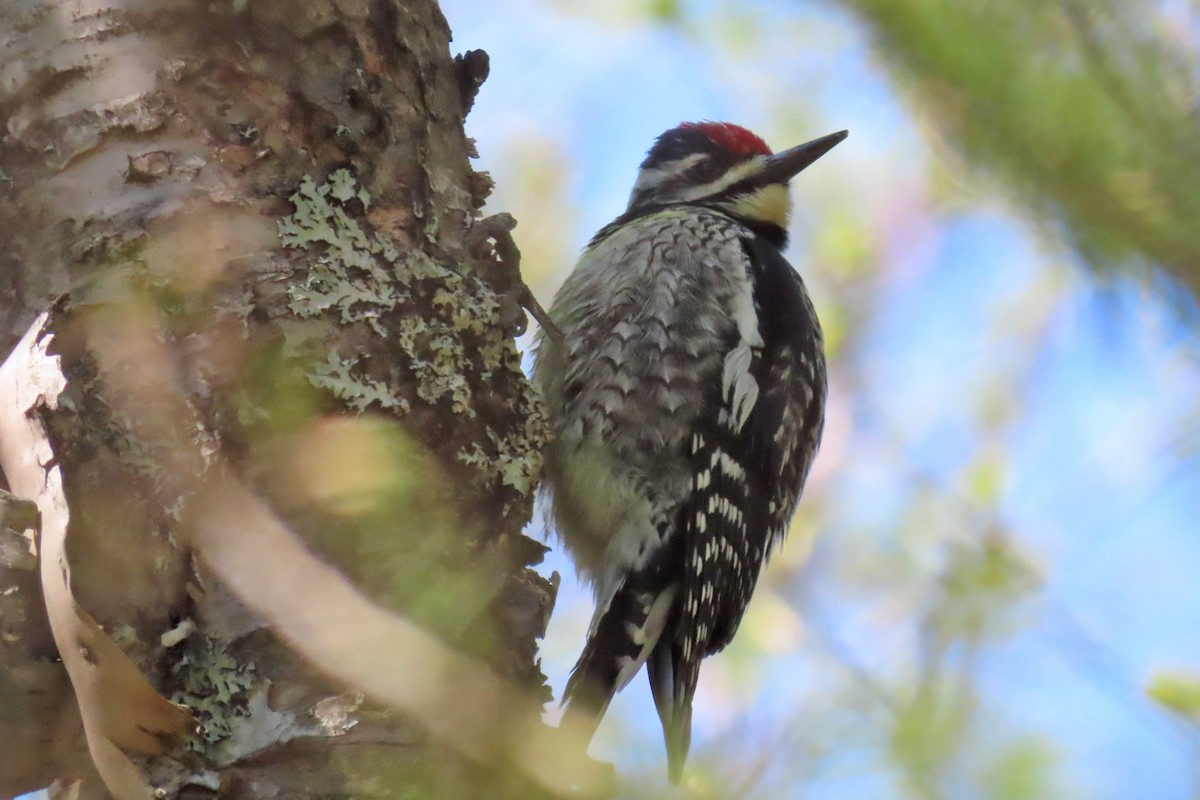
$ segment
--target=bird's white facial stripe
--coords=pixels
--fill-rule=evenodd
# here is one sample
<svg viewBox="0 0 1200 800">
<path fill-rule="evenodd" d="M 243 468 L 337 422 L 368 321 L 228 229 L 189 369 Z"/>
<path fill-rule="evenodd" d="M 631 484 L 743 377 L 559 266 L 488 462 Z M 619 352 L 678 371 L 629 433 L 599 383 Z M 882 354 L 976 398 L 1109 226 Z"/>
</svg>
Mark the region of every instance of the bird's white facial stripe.
<svg viewBox="0 0 1200 800">
<path fill-rule="evenodd" d="M 762 156 L 756 156 L 727 171 L 714 181 L 707 184 L 692 187 L 672 198 L 684 202 L 694 201 L 720 193 L 742 180 L 761 169 Z"/>
<path fill-rule="evenodd" d="M 717 179 L 705 184 L 669 189 L 660 199 L 676 202 L 693 202 L 718 194 L 760 170 L 764 156 L 754 156 L 720 175 Z M 630 205 L 658 193 L 672 179 L 711 156 L 703 153 L 695 153 L 680 159 L 666 163 L 654 168 L 644 169 L 640 172 L 631 196 Z"/>
<path fill-rule="evenodd" d="M 652 193 L 667 181 L 689 169 L 696 164 L 710 157 L 704 153 L 694 153 L 683 158 L 665 163 L 657 167 L 641 170 L 631 194 L 631 203 L 636 199 Z"/>
</svg>

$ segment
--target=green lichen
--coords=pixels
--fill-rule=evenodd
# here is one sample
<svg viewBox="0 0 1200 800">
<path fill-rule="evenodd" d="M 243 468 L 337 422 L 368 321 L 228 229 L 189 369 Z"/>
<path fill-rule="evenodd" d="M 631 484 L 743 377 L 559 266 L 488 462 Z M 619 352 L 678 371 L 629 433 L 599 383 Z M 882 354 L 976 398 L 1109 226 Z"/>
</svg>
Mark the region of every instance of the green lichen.
<svg viewBox="0 0 1200 800">
<path fill-rule="evenodd" d="M 489 448 L 477 442 L 473 442 L 470 450 L 460 452 L 457 456 L 460 461 L 473 466 L 499 480 L 501 484 L 512 488 L 522 495 L 528 495 L 536 485 L 542 464 L 542 447 L 545 442 L 545 421 L 537 410 L 527 417 L 527 424 L 514 434 L 505 437 L 488 430 Z"/>
<path fill-rule="evenodd" d="M 335 314 L 342 324 L 366 323 L 377 336 L 398 342 L 416 383 L 416 396 L 430 404 L 448 400 L 454 413 L 473 415 L 471 388 L 466 377 L 472 363 L 460 334 L 468 331 L 482 336 L 493 323 L 498 301 L 487 285 L 445 269 L 420 250 L 408 253 L 402 260 L 394 245 L 376 232 L 368 232 L 350 213 L 355 201 L 366 210 L 372 199 L 347 170 L 334 171 L 328 182 L 319 185 L 306 176 L 290 199 L 296 210 L 279 222 L 279 238 L 285 248 L 313 252 L 302 277 L 289 287 L 289 309 L 304 318 Z M 400 388 L 368 375 L 360 358 L 331 353 L 309 373 L 312 384 L 330 390 L 354 409 L 363 410 L 373 405 L 386 409 L 409 410 L 409 402 L 400 395 Z M 435 314 L 422 316 L 400 311 L 415 307 L 429 293 Z"/>
<path fill-rule="evenodd" d="M 352 371 L 358 360 L 354 358 L 343 359 L 331 352 L 325 361 L 317 364 L 310 374 L 310 380 L 315 386 L 329 390 L 351 408 L 361 412 L 374 405 L 387 409 L 393 408 L 406 412 L 410 409 L 408 402 L 402 398 L 395 397 L 383 382 L 354 375 Z"/>
<path fill-rule="evenodd" d="M 330 179 L 330 195 L 344 204 L 351 199 L 357 199 L 362 203 L 364 208 L 369 208 L 371 198 L 365 188 L 358 187 L 354 178 L 346 169 L 334 171 Z"/>
<path fill-rule="evenodd" d="M 288 294 L 289 309 L 296 317 L 332 319 L 340 326 L 362 326 L 387 343 L 388 363 L 375 362 L 350 349 L 349 342 L 363 340 L 357 336 L 339 336 L 320 326 L 293 328 L 293 335 L 307 337 L 303 342 L 292 342 L 289 349 L 309 355 L 308 382 L 329 392 L 355 410 L 382 409 L 407 414 L 416 403 L 445 406 L 471 420 L 478 416 L 479 393 L 500 391 L 509 397 L 515 426 L 507 422 L 501 431 L 488 430 L 489 440 L 458 456 L 475 467 L 484 481 L 496 480 L 526 496 L 536 483 L 546 432 L 539 399 L 521 371 L 520 354 L 500 323 L 501 299 L 483 279 L 451 270 L 418 247 L 401 254 L 362 217 L 373 201 L 347 170 L 338 170 L 321 184 L 306 176 L 290 199 L 296 210 L 279 222 L 280 243 L 287 248 L 304 253 Z"/>
<path fill-rule="evenodd" d="M 240 663 L 216 640 L 203 636 L 194 636 L 187 641 L 182 657 L 171 667 L 171 675 L 178 683 L 179 687 L 172 695 L 172 700 L 190 707 L 205 727 L 204 738 L 208 745 L 227 739 L 232 735 L 235 719 L 250 716 L 248 702 L 252 688 L 259 682 L 253 662 Z"/>
<path fill-rule="evenodd" d="M 371 203 L 368 193 L 357 186 L 347 170 L 337 170 L 328 182 L 318 186 L 307 175 L 290 199 L 297 211 L 278 222 L 280 242 L 289 249 L 310 249 L 323 244 L 324 250 L 308 266 L 304 279 L 289 286 L 290 309 L 300 317 L 313 317 L 335 310 L 343 323 L 366 322 L 380 336 L 387 334 L 378 322 L 380 315 L 395 308 L 402 298 L 393 275 L 384 265 L 395 263 L 400 257 L 394 246 L 378 234 L 368 232 L 348 214 L 345 205 L 356 199 L 366 208 Z"/>
</svg>

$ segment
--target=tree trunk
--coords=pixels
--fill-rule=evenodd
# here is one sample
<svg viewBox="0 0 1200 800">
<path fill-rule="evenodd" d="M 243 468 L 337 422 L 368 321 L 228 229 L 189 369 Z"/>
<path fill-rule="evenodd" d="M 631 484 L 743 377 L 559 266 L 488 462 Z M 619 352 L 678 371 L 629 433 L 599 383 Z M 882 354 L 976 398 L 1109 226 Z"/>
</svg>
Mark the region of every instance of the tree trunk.
<svg viewBox="0 0 1200 800">
<path fill-rule="evenodd" d="M 532 797 L 554 782 L 522 767 L 520 754 L 463 730 L 488 714 L 520 717 L 529 726 L 548 694 L 535 651 L 554 601 L 554 586 L 532 571 L 544 548 L 520 534 L 529 517 L 545 432 L 537 396 L 523 376 L 512 335 L 522 322 L 520 281 L 506 221 L 477 219 L 491 179 L 472 170 L 462 121 L 487 66 L 483 54 L 451 59 L 448 26 L 434 3 L 383 0 L 253 0 L 49 3 L 15 0 L 0 7 L 0 117 L 0 234 L 5 244 L 0 329 L 12 365 L 3 379 L 14 428 L 28 427 L 30 445 L 13 435 L 3 462 L 9 487 L 41 508 L 40 569 L 26 553 L 35 526 L 17 514 L 0 536 L 0 797 L 60 782 L 83 796 L 129 796 L 314 797 Z M 404 688 L 435 679 L 438 707 L 404 696 Z M 486 708 L 446 708 L 452 697 L 474 698 L 476 684 Z M 413 653 L 438 659 L 439 675 L 425 675 Z M 26 378 L 42 388 L 22 401 Z"/>
</svg>

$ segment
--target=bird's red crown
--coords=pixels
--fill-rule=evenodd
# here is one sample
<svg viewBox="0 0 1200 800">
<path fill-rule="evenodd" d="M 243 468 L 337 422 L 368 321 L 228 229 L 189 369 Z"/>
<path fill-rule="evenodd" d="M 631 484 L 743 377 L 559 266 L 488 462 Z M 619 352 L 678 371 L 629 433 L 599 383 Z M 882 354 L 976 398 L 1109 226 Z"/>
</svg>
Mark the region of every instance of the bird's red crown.
<svg viewBox="0 0 1200 800">
<path fill-rule="evenodd" d="M 745 156 L 758 155 L 771 155 L 772 151 L 762 138 L 742 126 L 731 123 L 704 121 L 682 123 L 679 128 L 697 130 L 705 134 L 710 140 L 734 153 Z"/>
</svg>

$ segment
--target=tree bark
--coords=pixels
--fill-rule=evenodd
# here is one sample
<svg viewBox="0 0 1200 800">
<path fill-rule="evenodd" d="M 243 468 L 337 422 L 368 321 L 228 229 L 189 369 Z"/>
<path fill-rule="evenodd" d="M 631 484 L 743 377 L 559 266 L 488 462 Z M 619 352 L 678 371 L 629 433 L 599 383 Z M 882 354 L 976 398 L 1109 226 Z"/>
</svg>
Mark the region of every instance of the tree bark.
<svg viewBox="0 0 1200 800">
<path fill-rule="evenodd" d="M 549 694 L 535 656 L 555 587 L 532 571 L 544 548 L 520 534 L 531 510 L 545 432 L 538 399 L 522 374 L 512 335 L 522 321 L 520 280 L 504 220 L 478 220 L 491 179 L 471 169 L 463 119 L 486 68 L 485 56 L 451 59 L 448 26 L 434 2 L 319 0 L 39 3 L 16 0 L 0 8 L 0 115 L 0 232 L 5 244 L 0 330 L 7 353 L 33 324 L 25 355 L 60 370 L 63 384 L 19 411 L 50 447 L 39 468 L 61 476 L 61 556 L 55 559 L 53 490 L 29 483 L 41 510 L 41 579 L 22 553 L 38 526 L 11 524 L 0 545 L 0 648 L 0 797 L 62 781 L 89 797 L 115 786 L 95 748 L 112 744 L 138 787 L 191 797 L 529 797 L 544 794 L 546 779 L 497 765 L 521 760 L 503 747 L 453 746 L 453 726 L 391 710 L 369 671 L 355 680 L 356 625 L 379 609 L 378 630 L 405 636 L 404 621 L 445 644 L 443 684 L 472 679 L 509 688 L 532 719 Z M 231 531 L 276 546 L 251 565 L 220 559 Z M 345 618 L 319 617 L 314 597 L 331 603 L 346 578 Z M 305 571 L 318 585 L 283 584 L 273 579 Z M 113 721 L 113 705 L 134 697 L 128 719 Z M 109 678 L 127 663 L 134 668 L 117 692 Z M 471 725 L 462 709 L 444 708 L 444 719 Z M 490 712 L 519 714 L 511 697 Z M 487 666 L 482 676 L 456 652 Z"/>
</svg>

